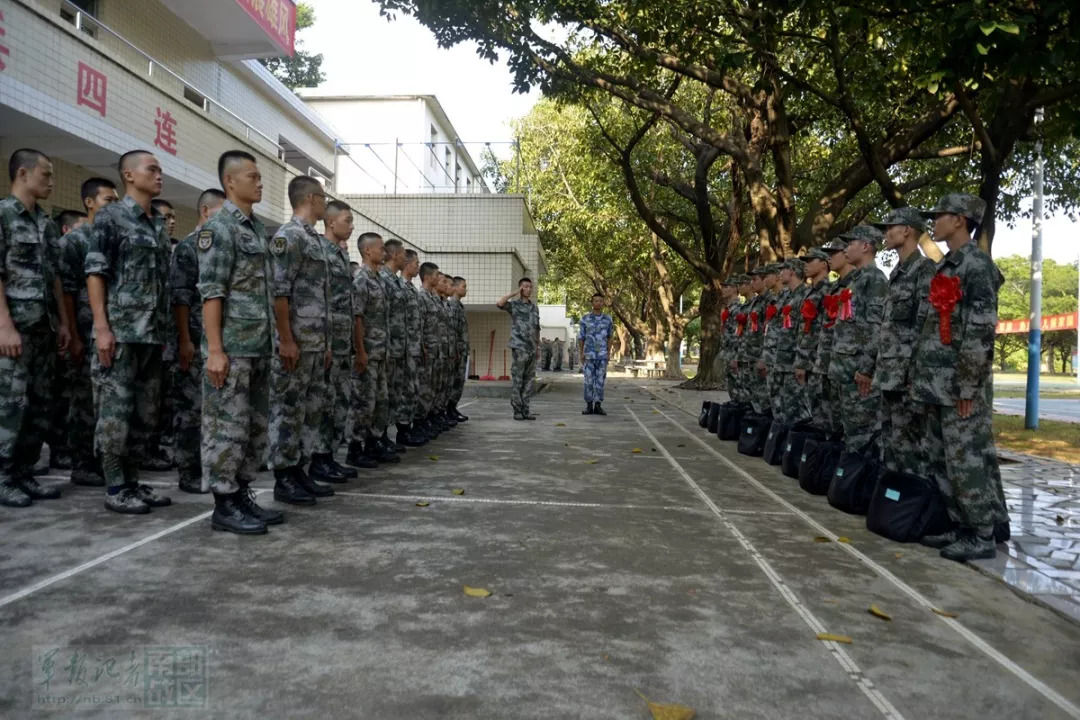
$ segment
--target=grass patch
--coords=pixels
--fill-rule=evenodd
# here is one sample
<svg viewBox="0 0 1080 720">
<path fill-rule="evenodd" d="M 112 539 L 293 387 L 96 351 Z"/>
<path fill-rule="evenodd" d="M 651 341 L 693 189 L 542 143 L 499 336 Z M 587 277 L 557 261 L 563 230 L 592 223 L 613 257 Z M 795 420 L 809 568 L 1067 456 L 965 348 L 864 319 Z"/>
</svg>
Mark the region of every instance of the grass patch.
<svg viewBox="0 0 1080 720">
<path fill-rule="evenodd" d="M 993 422 L 995 439 L 997 447 L 1015 452 L 1033 454 L 1066 462 L 1080 464 L 1080 423 L 1071 423 L 1040 419 L 1038 430 L 1024 430 L 1024 417 L 995 414 Z"/>
<path fill-rule="evenodd" d="M 1057 389 L 1053 390 L 1041 390 L 1039 394 L 1040 399 L 1076 399 L 1080 400 L 1080 389 L 1072 390 Z M 1026 398 L 1026 391 L 1022 388 L 1013 388 L 995 388 L 994 393 L 994 398 Z"/>
</svg>

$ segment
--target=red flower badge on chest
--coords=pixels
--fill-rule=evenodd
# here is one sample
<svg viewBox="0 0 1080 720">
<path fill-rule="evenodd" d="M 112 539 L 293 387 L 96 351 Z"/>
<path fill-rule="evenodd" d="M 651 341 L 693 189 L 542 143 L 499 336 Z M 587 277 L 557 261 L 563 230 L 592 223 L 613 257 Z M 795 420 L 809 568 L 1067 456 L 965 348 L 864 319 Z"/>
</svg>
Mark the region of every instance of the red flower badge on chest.
<svg viewBox="0 0 1080 720">
<path fill-rule="evenodd" d="M 757 311 L 752 311 L 750 314 L 751 332 L 757 332 L 759 327 L 759 315 Z"/>
<path fill-rule="evenodd" d="M 951 314 L 956 305 L 962 297 L 961 283 L 959 277 L 951 277 L 939 274 L 935 276 L 931 282 L 929 298 L 930 303 L 939 312 L 939 329 L 941 342 L 945 345 L 951 344 Z"/>
<path fill-rule="evenodd" d="M 828 320 L 823 327 L 830 328 L 835 324 L 839 311 L 839 295 L 825 295 L 823 300 Z"/>
<path fill-rule="evenodd" d="M 726 325 L 727 322 L 730 317 L 730 310 L 726 308 L 722 310 L 720 317 L 722 327 Z"/>
<path fill-rule="evenodd" d="M 803 330 L 804 334 L 810 334 L 812 324 L 818 313 L 817 305 L 810 299 L 804 301 L 801 307 L 801 314 L 803 318 Z M 832 296 L 825 296 L 827 298 Z"/>
<path fill-rule="evenodd" d="M 777 307 L 774 305 L 770 305 L 766 307 L 765 315 L 765 319 L 766 323 L 769 323 L 777 313 Z"/>
<path fill-rule="evenodd" d="M 794 326 L 790 316 L 792 311 L 792 307 L 790 304 L 783 306 L 782 311 L 783 320 L 782 325 L 784 329 L 790 329 Z"/>
<path fill-rule="evenodd" d="M 852 297 L 852 291 L 848 288 L 844 288 L 838 296 L 839 306 L 839 320 L 849 320 L 853 319 Z"/>
<path fill-rule="evenodd" d="M 736 330 L 736 336 L 742 336 L 744 332 L 748 317 L 747 313 L 738 313 L 736 316 L 737 327 Z"/>
</svg>

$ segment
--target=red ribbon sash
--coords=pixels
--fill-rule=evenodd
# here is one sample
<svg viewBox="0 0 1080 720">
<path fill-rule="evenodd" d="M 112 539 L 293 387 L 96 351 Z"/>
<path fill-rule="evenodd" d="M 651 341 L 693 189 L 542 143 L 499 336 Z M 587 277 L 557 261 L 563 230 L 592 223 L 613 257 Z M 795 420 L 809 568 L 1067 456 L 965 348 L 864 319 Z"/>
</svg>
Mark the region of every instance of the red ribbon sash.
<svg viewBox="0 0 1080 720">
<path fill-rule="evenodd" d="M 748 317 L 746 313 L 738 313 L 736 316 L 737 327 L 736 330 L 736 336 L 741 336 L 743 335 Z"/>
<path fill-rule="evenodd" d="M 939 313 L 939 331 L 942 344 L 951 345 L 951 314 L 956 305 L 962 297 L 961 283 L 959 277 L 951 277 L 939 274 L 935 276 L 931 282 L 929 300 L 931 304 Z"/>
<path fill-rule="evenodd" d="M 843 321 L 853 319 L 852 298 L 852 291 L 848 288 L 844 288 L 839 295 L 839 319 Z"/>
<path fill-rule="evenodd" d="M 757 332 L 759 328 L 759 315 L 757 311 L 753 311 L 749 314 L 751 325 L 751 332 Z"/>
<path fill-rule="evenodd" d="M 811 328 L 813 321 L 817 317 L 818 313 L 817 305 L 812 300 L 806 299 L 801 307 L 801 314 L 804 320 L 803 327 L 804 334 L 808 334 L 811 332 Z"/>
<path fill-rule="evenodd" d="M 789 305 L 785 305 L 782 309 L 783 320 L 782 327 L 785 329 L 790 329 L 794 326 L 790 316 L 792 311 L 792 307 L 789 303 Z"/>
</svg>

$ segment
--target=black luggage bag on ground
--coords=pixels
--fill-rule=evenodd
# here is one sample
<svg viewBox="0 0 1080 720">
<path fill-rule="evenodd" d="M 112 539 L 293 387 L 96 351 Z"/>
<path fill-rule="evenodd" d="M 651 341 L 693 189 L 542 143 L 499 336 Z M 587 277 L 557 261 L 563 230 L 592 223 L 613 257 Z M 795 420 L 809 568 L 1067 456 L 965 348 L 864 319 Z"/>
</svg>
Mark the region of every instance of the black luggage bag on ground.
<svg viewBox="0 0 1080 720">
<path fill-rule="evenodd" d="M 763 454 L 763 458 L 768 465 L 775 466 L 780 465 L 782 460 L 783 454 L 789 431 L 789 426 L 783 423 L 778 420 L 774 420 L 771 425 L 767 436 Z"/>
<path fill-rule="evenodd" d="M 866 516 L 882 468 L 876 434 L 868 444 L 858 451 L 847 450 L 841 455 L 828 489 L 828 501 L 831 506 L 846 513 Z"/>
<path fill-rule="evenodd" d="M 807 421 L 796 425 L 788 433 L 781 464 L 781 470 L 784 475 L 795 479 L 799 479 L 799 470 L 806 443 L 810 440 L 819 441 L 825 439 L 825 433 L 821 430 L 814 427 Z"/>
<path fill-rule="evenodd" d="M 763 455 L 765 443 L 772 420 L 771 413 L 761 414 L 751 411 L 744 415 L 741 425 L 741 430 L 738 442 L 738 453 L 754 457 L 759 457 Z"/>
<path fill-rule="evenodd" d="M 716 434 L 718 425 L 719 415 L 723 404 L 712 402 L 708 414 L 706 428 L 710 434 Z"/>
<path fill-rule="evenodd" d="M 800 460 L 798 477 L 801 489 L 813 495 L 827 495 L 831 481 L 841 454 L 844 450 L 844 444 L 842 440 L 831 438 L 824 440 L 817 440 L 810 438 L 805 442 Z"/>
<path fill-rule="evenodd" d="M 701 411 L 698 418 L 699 428 L 707 428 L 708 416 L 710 408 L 713 404 L 711 401 L 703 401 Z"/>
<path fill-rule="evenodd" d="M 742 422 L 745 416 L 751 410 L 744 404 L 731 401 L 720 405 L 716 433 L 719 440 L 734 441 L 740 438 L 742 427 Z"/>
<path fill-rule="evenodd" d="M 917 542 L 921 537 L 945 533 L 954 527 L 939 489 L 933 480 L 900 472 L 885 470 L 876 485 L 869 503 L 867 518 L 867 530 L 897 542 Z"/>
</svg>

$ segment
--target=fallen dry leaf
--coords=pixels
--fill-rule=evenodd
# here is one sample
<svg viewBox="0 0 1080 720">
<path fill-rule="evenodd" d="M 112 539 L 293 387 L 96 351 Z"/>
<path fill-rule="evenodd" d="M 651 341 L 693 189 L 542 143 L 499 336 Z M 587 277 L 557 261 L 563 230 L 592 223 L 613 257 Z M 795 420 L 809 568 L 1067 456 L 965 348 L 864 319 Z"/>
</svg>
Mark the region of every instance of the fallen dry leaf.
<svg viewBox="0 0 1080 720">
<path fill-rule="evenodd" d="M 659 414 L 659 411 L 657 410 L 651 410 L 652 414 Z"/>
<path fill-rule="evenodd" d="M 682 448 L 686 445 L 681 443 L 677 445 L 677 447 Z"/>
<path fill-rule="evenodd" d="M 835 604 L 833 605 L 839 604 L 837 600 L 833 599 L 825 599 L 823 602 L 830 604 Z"/>
<path fill-rule="evenodd" d="M 635 689 L 635 693 L 645 701 L 652 715 L 654 720 L 691 720 L 695 717 L 696 713 L 694 709 L 678 704 L 666 704 L 656 703 L 651 701 L 639 691 Z"/>
<path fill-rule="evenodd" d="M 429 455 L 431 456 L 428 456 L 430 461 L 434 462 L 438 461 L 438 456 L 434 455 Z"/>
<path fill-rule="evenodd" d="M 897 560 L 898 559 L 902 558 L 904 555 L 904 553 L 900 552 L 898 552 L 894 554 L 894 556 Z"/>
<path fill-rule="evenodd" d="M 588 465 L 589 464 L 595 464 L 599 461 L 596 459 L 591 459 L 586 461 Z"/>
<path fill-rule="evenodd" d="M 414 504 L 418 507 L 428 507 L 429 503 L 425 501 L 421 501 Z"/>
<path fill-rule="evenodd" d="M 850 544 L 851 542 L 850 538 L 843 536 L 841 536 L 837 538 L 837 542 L 841 543 Z"/>
<path fill-rule="evenodd" d="M 1066 519 L 1062 516 L 1059 515 L 1055 517 L 1055 521 L 1058 525 L 1062 525 L 1066 523 Z"/>
<path fill-rule="evenodd" d="M 932 612 L 940 616 L 950 618 L 955 618 L 959 616 L 954 613 L 946 611 L 936 608 L 932 608 Z"/>
<path fill-rule="evenodd" d="M 827 543 L 832 541 L 824 536 L 817 536 L 812 540 L 816 543 Z"/>
<path fill-rule="evenodd" d="M 467 596 L 481 598 L 489 597 L 492 593 L 488 590 L 484 588 L 476 588 L 468 586 L 464 586 L 464 592 Z"/>
<path fill-rule="evenodd" d="M 641 448 L 633 448 L 631 451 L 632 454 L 639 454 L 643 452 Z"/>
<path fill-rule="evenodd" d="M 556 422 L 555 427 L 564 427 L 567 425 L 564 423 L 557 423 Z"/>
<path fill-rule="evenodd" d="M 876 606 L 877 605 L 872 604 L 868 609 L 868 613 L 883 620 L 888 621 L 892 620 L 891 616 L 886 613 Z"/>
<path fill-rule="evenodd" d="M 452 493 L 459 496 L 465 494 L 465 489 L 456 488 L 452 489 Z"/>
<path fill-rule="evenodd" d="M 851 644 L 852 640 L 850 637 L 842 635 L 829 633 L 818 633 L 816 638 L 823 641 L 829 641 L 846 644 Z"/>
<path fill-rule="evenodd" d="M 609 661 L 610 659 L 610 655 L 604 655 L 604 659 L 605 661 Z"/>
</svg>

